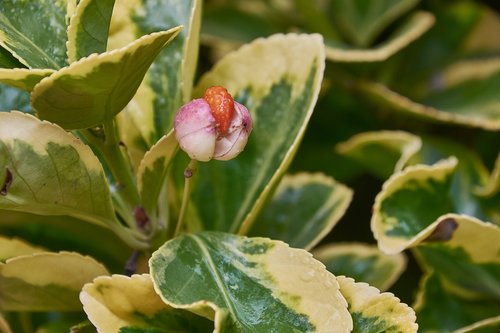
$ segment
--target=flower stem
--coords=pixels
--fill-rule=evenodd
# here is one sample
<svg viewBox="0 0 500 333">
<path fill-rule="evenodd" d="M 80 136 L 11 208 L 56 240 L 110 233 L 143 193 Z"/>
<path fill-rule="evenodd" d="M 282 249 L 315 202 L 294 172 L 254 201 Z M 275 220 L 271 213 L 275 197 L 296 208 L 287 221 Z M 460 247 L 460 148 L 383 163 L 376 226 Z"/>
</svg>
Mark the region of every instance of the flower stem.
<svg viewBox="0 0 500 333">
<path fill-rule="evenodd" d="M 197 162 L 196 160 L 192 159 L 189 163 L 184 172 L 185 182 L 181 207 L 178 218 L 174 234 L 174 237 L 177 237 L 181 232 L 185 217 L 189 200 L 191 189 L 191 179 L 194 174 L 196 170 L 196 166 Z"/>
</svg>

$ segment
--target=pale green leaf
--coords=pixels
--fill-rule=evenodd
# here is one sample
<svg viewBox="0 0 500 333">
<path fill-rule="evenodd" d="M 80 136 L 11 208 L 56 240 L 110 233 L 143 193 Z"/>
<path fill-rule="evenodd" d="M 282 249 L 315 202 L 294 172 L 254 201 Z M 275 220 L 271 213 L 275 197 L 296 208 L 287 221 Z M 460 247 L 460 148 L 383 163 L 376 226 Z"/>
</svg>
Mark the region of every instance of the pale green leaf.
<svg viewBox="0 0 500 333">
<path fill-rule="evenodd" d="M 129 276 L 118 275 L 98 277 L 91 283 L 85 285 L 80 294 L 80 300 L 89 319 L 99 332 L 132 332 L 136 333 L 147 332 L 208 332 L 213 329 L 213 322 L 183 309 L 175 309 L 164 303 L 155 291 L 149 274 Z"/>
<path fill-rule="evenodd" d="M 337 243 L 324 245 L 312 251 L 315 258 L 323 263 L 329 271 L 338 276 L 342 275 L 350 277 L 359 282 L 365 282 L 377 288 L 382 291 L 387 290 L 399 277 L 406 267 L 406 257 L 401 253 L 390 255 L 382 253 L 376 246 L 359 243 Z"/>
<path fill-rule="evenodd" d="M 207 302 L 214 307 L 216 326 L 219 319 L 218 315 L 224 315 L 232 326 L 227 330 L 233 332 L 301 332 L 350 332 L 352 325 L 351 317 L 347 310 L 345 301 L 339 291 L 335 276 L 325 270 L 324 266 L 304 250 L 290 248 L 285 243 L 264 238 L 250 238 L 215 232 L 203 232 L 203 233 L 183 235 L 168 242 L 154 253 L 150 261 L 151 274 L 156 290 L 164 301 L 172 306 L 181 308 L 201 302 Z"/>
<path fill-rule="evenodd" d="M 29 69 L 19 68 L 17 69 L 0 69 L 0 82 L 29 92 L 32 91 L 35 85 L 44 78 L 54 73 L 54 70 L 48 69 Z"/>
<path fill-rule="evenodd" d="M 295 34 L 287 34 L 257 40 L 226 56 L 213 69 L 202 78 L 194 95 L 200 97 L 208 86 L 219 85 L 226 87 L 236 100 L 247 106 L 253 116 L 253 130 L 245 150 L 236 158 L 230 161 L 212 161 L 208 163 L 200 164 L 196 175 L 197 181 L 191 199 L 195 208 L 202 219 L 202 228 L 223 231 L 246 233 L 264 203 L 271 193 L 273 188 L 285 172 L 297 149 L 313 110 L 318 95 L 324 67 L 324 49 L 321 36 L 317 35 Z M 183 162 L 177 166 L 175 177 L 182 178 L 182 170 L 188 163 Z"/>
<path fill-rule="evenodd" d="M 100 54 L 95 54 L 77 61 L 46 78 L 36 85 L 32 94 L 32 104 L 41 119 L 49 120 L 67 129 L 80 129 L 95 126 L 111 120 L 128 104 L 137 90 L 146 72 L 158 53 L 176 36 L 180 28 L 178 27 L 170 30 L 154 33 L 144 36 L 120 49 Z"/>
<path fill-rule="evenodd" d="M 2 185 L 0 199 L 0 208 L 5 209 L 45 215 L 68 215 L 76 217 L 104 226 L 119 225 L 115 217 L 108 186 L 101 164 L 90 148 L 74 136 L 53 124 L 41 121 L 30 115 L 17 112 L 0 113 L 0 184 Z"/>
<path fill-rule="evenodd" d="M 143 206 L 148 213 L 153 213 L 158 203 L 158 199 L 161 191 L 164 186 L 164 181 L 167 174 L 167 171 L 177 151 L 178 145 L 174 132 L 172 131 L 162 138 L 145 154 L 139 166 L 137 178 L 138 187 Z"/>
<path fill-rule="evenodd" d="M 476 189 L 476 194 L 485 197 L 492 197 L 500 192 L 500 152 L 497 157 L 493 171 L 491 173 L 489 178 L 481 188 Z"/>
<path fill-rule="evenodd" d="M 43 0 L 39 1 L 23 0 L 2 0 L 2 8 L 0 14 L 0 45 L 8 50 L 22 63 L 30 68 L 43 68 L 57 69 L 66 65 L 66 31 L 68 19 L 73 13 L 77 0 Z"/>
<path fill-rule="evenodd" d="M 111 17 L 115 0 L 80 0 L 76 9 L 75 14 L 71 17 L 70 24 L 68 28 L 68 38 L 67 49 L 68 59 L 70 63 L 74 62 L 93 53 L 102 53 L 106 51 L 107 47 L 108 34 Z"/>
<path fill-rule="evenodd" d="M 330 2 L 330 10 L 333 14 L 334 21 L 338 24 L 342 31 L 355 45 L 363 47 L 369 46 L 378 35 L 390 24 L 399 17 L 404 14 L 417 4 L 420 0 L 380 0 L 376 1 L 354 0 L 336 0 Z"/>
<path fill-rule="evenodd" d="M 337 145 L 336 149 L 339 153 L 347 156 L 363 164 L 369 171 L 383 179 L 387 178 L 395 172 L 402 170 L 410 158 L 420 150 L 422 145 L 421 139 L 417 136 L 407 132 L 399 131 L 377 131 L 373 132 L 367 132 L 358 134 L 352 137 L 348 140 Z"/>
<path fill-rule="evenodd" d="M 200 22 L 201 18 L 201 0 L 186 0 L 182 1 L 170 0 L 165 1 L 151 0 L 139 1 L 135 0 L 126 2 L 118 1 L 115 6 L 115 13 L 112 18 L 109 48 L 121 47 L 123 42 L 142 34 L 147 34 L 155 31 L 168 29 L 174 26 L 183 25 L 182 30 L 167 48 L 160 53 L 149 70 L 137 93 L 119 118 L 120 122 L 120 132 L 125 139 L 125 143 L 130 147 L 138 148 L 144 152 L 172 128 L 174 115 L 178 108 L 190 99 L 198 56 Z M 145 143 L 143 147 L 137 145 L 141 141 Z"/>
<path fill-rule="evenodd" d="M 352 192 L 349 188 L 322 174 L 312 174 L 302 173 L 295 175 L 287 175 L 280 183 L 272 200 L 266 205 L 249 232 L 249 236 L 262 236 L 284 241 L 293 247 L 308 249 L 313 247 L 328 234 L 344 214 L 352 198 Z"/>
<path fill-rule="evenodd" d="M 473 332 L 492 333 L 497 332 L 493 326 L 493 330 L 480 330 L 480 325 L 491 325 L 498 324 L 498 315 L 500 312 L 500 306 L 497 299 L 474 298 L 462 297 L 449 292 L 436 274 L 427 274 L 423 279 L 419 293 L 414 307 L 416 311 L 419 325 L 419 332 L 453 332 L 458 333 Z M 475 326 L 479 329 L 477 331 L 473 330 Z M 493 324 L 488 322 L 493 320 Z"/>
<path fill-rule="evenodd" d="M 403 303 L 391 293 L 382 293 L 376 288 L 362 282 L 355 282 L 353 279 L 342 276 L 337 277 L 342 295 L 346 298 L 353 321 L 354 326 L 352 332 L 355 333 L 376 333 L 380 332 L 409 333 L 417 332 L 418 326 L 415 322 L 416 318 L 414 310 L 407 305 Z"/>
<path fill-rule="evenodd" d="M 84 284 L 91 281 L 97 276 L 109 274 L 103 265 L 91 258 L 74 253 L 62 252 L 58 253 L 40 253 L 8 259 L 4 264 L 0 262 L 0 309 L 10 311 L 51 311 L 58 310 L 67 311 L 82 309 L 78 297 L 79 293 Z"/>
<path fill-rule="evenodd" d="M 38 252 L 44 252 L 44 249 L 34 246 L 22 240 L 14 238 L 7 238 L 0 235 L 0 262 L 4 262 L 5 260 L 13 257 L 31 254 Z"/>
<path fill-rule="evenodd" d="M 410 18 L 385 40 L 379 44 L 373 46 L 369 48 L 354 48 L 336 41 L 330 40 L 325 40 L 326 50 L 326 56 L 328 60 L 339 62 L 373 62 L 384 61 L 417 39 L 431 28 L 434 23 L 435 19 L 432 14 L 425 12 L 415 12 Z"/>
</svg>

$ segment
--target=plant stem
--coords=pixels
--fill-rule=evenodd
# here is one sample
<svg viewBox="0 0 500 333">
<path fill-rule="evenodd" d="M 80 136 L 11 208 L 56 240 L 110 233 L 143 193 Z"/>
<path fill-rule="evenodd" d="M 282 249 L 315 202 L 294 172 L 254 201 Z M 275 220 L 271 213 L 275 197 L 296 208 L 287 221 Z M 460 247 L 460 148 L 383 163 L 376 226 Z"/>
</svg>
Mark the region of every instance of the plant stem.
<svg viewBox="0 0 500 333">
<path fill-rule="evenodd" d="M 191 189 L 191 179 L 194 174 L 196 170 L 196 166 L 197 162 L 196 160 L 191 160 L 186 168 L 184 172 L 185 182 L 182 201 L 177 223 L 174 234 L 174 238 L 179 235 L 181 231 L 183 226 L 189 200 Z"/>
</svg>

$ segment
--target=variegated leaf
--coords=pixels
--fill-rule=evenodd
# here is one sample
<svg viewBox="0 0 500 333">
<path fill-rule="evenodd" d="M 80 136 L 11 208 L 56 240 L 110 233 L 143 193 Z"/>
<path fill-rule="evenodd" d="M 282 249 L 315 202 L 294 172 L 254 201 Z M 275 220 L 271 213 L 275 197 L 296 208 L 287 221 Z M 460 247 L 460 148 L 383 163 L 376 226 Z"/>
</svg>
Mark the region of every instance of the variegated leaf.
<svg viewBox="0 0 500 333">
<path fill-rule="evenodd" d="M 202 78 L 194 95 L 200 97 L 208 86 L 219 85 L 225 86 L 237 101 L 247 106 L 253 116 L 253 131 L 245 150 L 236 158 L 230 161 L 212 161 L 208 163 L 200 164 L 196 175 L 197 181 L 191 197 L 193 205 L 202 219 L 201 224 L 204 229 L 246 233 L 277 182 L 285 172 L 298 147 L 310 117 L 318 95 L 324 67 L 324 50 L 321 35 L 287 34 L 257 40 L 226 56 L 213 69 Z M 175 170 L 179 185 L 187 161 L 179 161 Z M 216 196 L 218 200 L 212 200 Z"/>
<path fill-rule="evenodd" d="M 71 18 L 68 30 L 68 38 L 67 49 L 68 59 L 70 63 L 74 62 L 93 53 L 102 53 L 106 51 L 107 47 L 108 34 L 111 17 L 115 0 L 80 0 L 74 14 Z"/>
<path fill-rule="evenodd" d="M 42 79 L 54 73 L 54 70 L 50 69 L 31 69 L 20 68 L 16 69 L 0 69 L 0 82 L 29 92 L 33 90 L 34 86 L 39 83 Z"/>
<path fill-rule="evenodd" d="M 443 86 L 416 102 L 379 83 L 367 82 L 360 85 L 361 89 L 376 102 L 397 111 L 411 114 L 428 120 L 482 128 L 488 130 L 500 130 L 500 101 L 494 87 L 500 84 L 500 63 L 498 59 L 487 61 L 473 61 L 465 63 L 456 64 L 443 73 Z"/>
<path fill-rule="evenodd" d="M 26 66 L 24 65 L 16 58 L 10 52 L 0 45 L 0 68 L 4 69 L 21 68 L 25 68 Z"/>
<path fill-rule="evenodd" d="M 97 276 L 109 274 L 103 265 L 91 258 L 74 253 L 61 252 L 59 253 L 38 253 L 33 255 L 21 256 L 7 260 L 6 263 L 0 263 L 0 309 L 8 311 L 49 311 L 60 310 L 65 311 L 82 309 L 77 296 L 84 284 L 91 281 Z"/>
<path fill-rule="evenodd" d="M 406 257 L 401 253 L 390 255 L 382 253 L 376 246 L 359 243 L 346 243 L 340 244 L 337 243 L 324 245 L 312 251 L 315 258 L 323 263 L 329 271 L 338 276 L 342 275 L 350 277 L 359 282 L 364 282 L 383 291 L 388 289 L 399 277 L 406 267 Z"/>
<path fill-rule="evenodd" d="M 198 55 L 200 22 L 201 18 L 201 0 L 178 1 L 174 0 L 161 1 L 155 0 L 131 1 L 118 1 L 115 6 L 115 13 L 112 18 L 109 45 L 110 49 L 121 47 L 123 43 L 136 38 L 138 34 L 147 34 L 155 31 L 168 29 L 174 26 L 182 25 L 183 29 L 169 46 L 160 53 L 149 70 L 137 93 L 119 118 L 120 124 L 120 131 L 128 147 L 144 152 L 172 128 L 174 115 L 177 109 L 191 98 L 191 94 Z M 142 147 L 138 142 L 144 142 Z"/>
<path fill-rule="evenodd" d="M 340 276 L 336 278 L 339 283 L 342 294 L 346 298 L 353 321 L 353 333 L 376 333 L 381 332 L 416 333 L 419 326 L 415 323 L 416 319 L 414 310 L 407 305 L 403 303 L 391 293 L 382 293 L 376 288 L 362 282 L 356 283 L 353 279 Z"/>
<path fill-rule="evenodd" d="M 416 154 L 421 149 L 422 143 L 421 139 L 417 136 L 407 132 L 399 131 L 377 131 L 373 132 L 367 132 L 358 134 L 352 137 L 347 141 L 338 144 L 336 148 L 338 152 L 358 161 L 370 171 L 383 179 L 387 178 L 395 172 L 402 170 L 410 158 Z"/>
<path fill-rule="evenodd" d="M 155 291 L 149 274 L 128 276 L 119 275 L 97 277 L 92 283 L 85 284 L 80 295 L 80 300 L 89 319 L 97 329 L 98 332 L 133 332 L 137 333 L 156 332 L 207 332 L 212 331 L 214 324 L 209 320 L 182 309 L 175 309 L 164 303 Z"/>
<path fill-rule="evenodd" d="M 41 121 L 30 115 L 17 112 L 0 113 L 0 173 L 1 177 L 0 208 L 5 209 L 45 215 L 71 215 L 102 226 L 118 225 L 115 216 L 106 179 L 101 165 L 91 149 L 74 136 L 55 125 Z"/>
<path fill-rule="evenodd" d="M 41 248 L 33 246 L 22 240 L 15 238 L 7 238 L 0 235 L 0 262 L 5 262 L 5 260 L 18 256 L 27 255 L 32 254 L 38 252 L 44 252 L 45 250 Z"/>
<path fill-rule="evenodd" d="M 471 332 L 492 333 L 497 332 L 499 321 L 500 306 L 497 299 L 473 298 L 465 297 L 450 293 L 437 275 L 431 273 L 426 275 L 423 279 L 419 293 L 414 307 L 417 313 L 419 328 L 419 332 L 450 332 L 459 333 Z"/>
<path fill-rule="evenodd" d="M 147 70 L 161 49 L 171 41 L 177 34 L 181 28 L 177 27 L 170 30 L 154 33 L 144 36 L 120 49 L 100 54 L 95 54 L 77 61 L 46 78 L 36 85 L 32 94 L 32 104 L 39 117 L 57 124 L 66 129 L 79 129 L 92 127 L 113 119 L 129 102 L 137 90 Z"/>
<path fill-rule="evenodd" d="M 249 236 L 261 236 L 284 241 L 293 247 L 308 249 L 313 247 L 329 233 L 345 212 L 352 198 L 352 192 L 349 188 L 322 174 L 312 174 L 302 173 L 295 175 L 288 175 L 284 177 L 277 189 L 272 200 L 266 206 L 256 220 L 249 232 Z"/>
<path fill-rule="evenodd" d="M 329 10 L 334 14 L 333 18 L 339 26 L 341 30 L 349 39 L 354 44 L 363 47 L 369 46 L 378 35 L 391 23 L 417 4 L 420 0 L 380 0 L 376 2 L 368 2 L 361 0 L 338 0 L 329 2 L 330 6 Z"/>
<path fill-rule="evenodd" d="M 183 235 L 168 242 L 154 253 L 150 261 L 151 273 L 155 288 L 165 302 L 176 308 L 183 308 L 199 302 L 208 302 L 215 307 L 216 326 L 223 316 L 232 327 L 227 327 L 228 331 L 249 332 L 291 331 L 310 332 L 350 332 L 352 328 L 351 317 L 347 310 L 345 300 L 339 292 L 335 276 L 325 270 L 324 266 L 304 250 L 290 248 L 284 243 L 263 238 L 250 238 L 215 232 L 203 232 L 203 233 Z"/>
<path fill-rule="evenodd" d="M 66 29 L 69 18 L 75 10 L 76 0 L 45 0 L 41 1 L 19 0 L 2 0 L 2 7 L 0 13 L 0 45 L 8 50 L 23 64 L 30 68 L 51 69 L 57 69 L 66 65 Z"/>
<path fill-rule="evenodd" d="M 161 191 L 164 186 L 164 181 L 167 174 L 167 171 L 177 151 L 178 145 L 174 132 L 172 131 L 162 138 L 146 153 L 139 166 L 137 177 L 138 188 L 140 193 L 143 206 L 148 213 L 153 213 L 158 203 L 158 199 Z"/>
<path fill-rule="evenodd" d="M 373 62 L 384 61 L 417 39 L 433 26 L 435 19 L 432 14 L 425 12 L 416 12 L 387 39 L 381 43 L 368 48 L 355 48 L 340 43 L 336 41 L 330 40 L 325 40 L 326 50 L 326 56 L 328 60 L 339 62 Z"/>
</svg>

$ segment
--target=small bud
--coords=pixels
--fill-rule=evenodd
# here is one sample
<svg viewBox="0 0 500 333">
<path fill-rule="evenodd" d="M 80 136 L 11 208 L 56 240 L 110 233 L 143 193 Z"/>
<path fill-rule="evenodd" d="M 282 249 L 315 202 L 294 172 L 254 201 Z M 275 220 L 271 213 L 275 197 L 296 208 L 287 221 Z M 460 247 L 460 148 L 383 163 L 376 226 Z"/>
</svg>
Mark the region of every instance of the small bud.
<svg viewBox="0 0 500 333">
<path fill-rule="evenodd" d="M 179 109 L 176 115 L 174 124 L 175 134 L 181 148 L 193 159 L 201 161 L 208 161 L 212 159 L 221 160 L 228 160 L 237 156 L 244 148 L 248 140 L 249 135 L 252 129 L 252 121 L 249 113 L 245 106 L 234 101 L 225 88 L 217 86 L 206 89 L 204 98 L 196 99 L 186 104 Z"/>
</svg>

